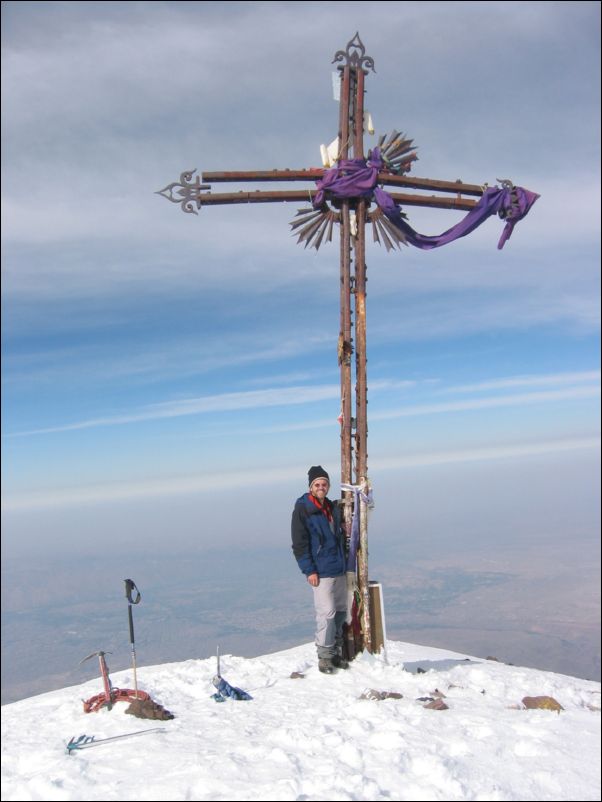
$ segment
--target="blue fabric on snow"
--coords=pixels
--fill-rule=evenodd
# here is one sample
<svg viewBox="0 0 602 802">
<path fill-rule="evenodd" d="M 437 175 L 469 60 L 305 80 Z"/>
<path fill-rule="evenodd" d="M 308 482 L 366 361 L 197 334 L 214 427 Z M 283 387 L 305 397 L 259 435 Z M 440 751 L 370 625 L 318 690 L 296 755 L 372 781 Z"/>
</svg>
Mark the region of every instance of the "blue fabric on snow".
<svg viewBox="0 0 602 802">
<path fill-rule="evenodd" d="M 235 700 L 252 700 L 253 697 L 242 689 L 232 686 L 220 676 L 216 676 L 213 680 L 213 683 L 217 690 L 217 694 L 212 695 L 216 702 L 221 702 L 226 700 L 226 698 L 231 698 Z"/>
</svg>

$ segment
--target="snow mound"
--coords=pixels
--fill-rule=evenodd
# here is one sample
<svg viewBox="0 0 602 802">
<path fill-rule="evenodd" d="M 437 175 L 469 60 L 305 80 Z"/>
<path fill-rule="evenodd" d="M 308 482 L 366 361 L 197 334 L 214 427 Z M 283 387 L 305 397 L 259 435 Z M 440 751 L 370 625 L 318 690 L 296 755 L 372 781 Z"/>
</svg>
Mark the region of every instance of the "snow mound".
<svg viewBox="0 0 602 802">
<path fill-rule="evenodd" d="M 318 673 L 313 644 L 251 659 L 228 655 L 221 658 L 221 673 L 228 682 L 251 693 L 253 700 L 216 703 L 212 697 L 216 660 L 194 660 L 138 669 L 138 686 L 175 714 L 173 721 L 141 721 L 125 714 L 126 705 L 120 702 L 110 711 L 84 714 L 81 701 L 102 691 L 101 679 L 3 706 L 2 800 L 18 800 L 600 800 L 600 684 L 562 675 L 501 664 L 439 649 L 388 640 L 385 652 L 377 656 L 362 654 L 349 669 L 330 676 Z M 563 712 L 523 709 L 522 697 L 548 695 L 562 704 Z M 84 734 L 107 740 L 68 755 L 66 744 Z M 114 687 L 134 687 L 131 670 L 112 674 Z M 448 709 L 426 708 L 429 699 L 442 700 Z M 365 691 L 401 694 L 403 698 L 383 697 Z"/>
</svg>

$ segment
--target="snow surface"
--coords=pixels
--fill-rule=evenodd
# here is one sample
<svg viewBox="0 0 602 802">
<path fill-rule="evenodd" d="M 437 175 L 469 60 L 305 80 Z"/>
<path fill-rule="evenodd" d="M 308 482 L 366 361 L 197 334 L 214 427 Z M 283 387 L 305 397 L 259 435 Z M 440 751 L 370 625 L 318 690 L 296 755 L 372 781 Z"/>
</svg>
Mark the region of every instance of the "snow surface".
<svg viewBox="0 0 602 802">
<path fill-rule="evenodd" d="M 563 675 L 501 664 L 439 649 L 388 640 L 386 654 L 359 656 L 349 669 L 330 676 L 318 673 L 313 643 L 254 659 L 222 655 L 221 674 L 229 683 L 250 692 L 254 700 L 217 703 L 212 698 L 216 660 L 194 660 L 138 669 L 138 685 L 177 716 L 173 721 L 143 721 L 125 714 L 126 703 L 86 715 L 80 702 L 102 691 L 101 679 L 3 706 L 2 800 L 14 800 L 600 800 L 600 684 Z M 66 742 L 85 733 L 98 739 L 139 732 L 139 736 L 110 741 L 67 755 Z M 551 695 L 565 708 L 562 712 L 522 709 L 522 697 Z M 418 697 L 432 696 L 435 689 L 444 694 L 448 710 L 426 709 Z M 401 692 L 403 699 L 360 700 L 366 689 Z M 112 674 L 113 687 L 133 688 L 132 670 Z M 306 676 L 291 680 L 292 671 Z"/>
</svg>

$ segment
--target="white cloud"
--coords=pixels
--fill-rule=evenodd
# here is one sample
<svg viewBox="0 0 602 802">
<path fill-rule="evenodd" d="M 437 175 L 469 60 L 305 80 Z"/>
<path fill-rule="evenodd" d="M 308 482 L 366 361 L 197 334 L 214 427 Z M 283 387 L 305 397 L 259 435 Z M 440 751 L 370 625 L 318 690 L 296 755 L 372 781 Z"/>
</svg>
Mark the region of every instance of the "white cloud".
<svg viewBox="0 0 602 802">
<path fill-rule="evenodd" d="M 602 372 L 594 370 L 592 371 L 573 372 L 545 375 L 530 375 L 501 378 L 475 384 L 449 387 L 439 392 L 446 393 L 457 393 L 478 392 L 493 389 L 515 388 L 516 387 L 549 385 L 600 382 Z"/>
<path fill-rule="evenodd" d="M 371 416 L 371 420 L 385 420 L 403 417 L 408 417 L 502 407 L 519 406 L 552 402 L 593 398 L 600 396 L 600 387 L 574 387 L 566 389 L 537 392 L 472 399 L 463 401 L 447 401 L 439 403 L 408 406 L 375 413 Z"/>
<path fill-rule="evenodd" d="M 340 398 L 340 386 L 336 384 L 305 385 L 233 392 L 154 403 L 131 412 L 36 429 L 14 432 L 5 436 L 14 438 L 128 424 L 194 415 L 229 412 L 246 409 L 268 409 L 272 407 L 311 404 Z M 519 406 L 592 398 L 600 396 L 599 371 L 524 377 L 509 377 L 475 385 L 434 390 L 438 394 L 443 393 L 478 392 L 489 389 L 506 389 L 524 386 L 530 386 L 575 384 L 575 386 L 536 392 L 473 398 L 467 400 L 417 404 L 406 403 L 401 407 L 373 412 L 369 415 L 372 421 L 502 407 Z M 370 383 L 370 391 L 377 395 L 382 392 L 405 391 L 418 386 L 431 388 L 439 383 L 431 379 L 420 382 L 409 380 L 378 380 Z M 326 419 L 264 427 L 256 430 L 265 432 L 294 431 L 332 426 L 332 420 Z M 582 381 L 589 382 L 598 380 L 598 386 L 578 385 Z"/>
<path fill-rule="evenodd" d="M 518 459 L 524 457 L 560 453 L 581 450 L 600 449 L 601 443 L 600 437 L 589 437 L 522 444 L 513 444 L 464 450 L 435 452 L 380 458 L 375 459 L 372 466 L 373 470 L 389 470 L 412 467 L 441 465 L 445 464 L 504 459 Z"/>
<path fill-rule="evenodd" d="M 260 471 L 228 472 L 197 475 L 173 478 L 161 478 L 138 482 L 108 483 L 82 487 L 75 487 L 17 494 L 3 500 L 2 506 L 3 512 L 16 512 L 36 509 L 70 507 L 164 496 L 211 493 L 221 490 L 232 490 L 256 486 L 272 486 L 296 480 L 305 474 L 306 466 L 287 465 L 273 469 L 265 468 Z M 372 468 L 376 471 L 388 471 L 413 467 L 505 459 L 518 460 L 526 457 L 578 451 L 600 449 L 600 437 L 585 437 L 554 441 L 549 441 L 443 452 L 416 453 L 403 456 L 385 457 L 374 460 Z"/>
<path fill-rule="evenodd" d="M 223 412 L 246 409 L 305 404 L 339 397 L 340 389 L 338 385 L 329 385 L 303 386 L 230 393 L 152 404 L 135 412 L 80 421 L 73 423 L 14 433 L 10 437 L 20 437 L 134 423 L 145 421 L 218 412 Z"/>
</svg>

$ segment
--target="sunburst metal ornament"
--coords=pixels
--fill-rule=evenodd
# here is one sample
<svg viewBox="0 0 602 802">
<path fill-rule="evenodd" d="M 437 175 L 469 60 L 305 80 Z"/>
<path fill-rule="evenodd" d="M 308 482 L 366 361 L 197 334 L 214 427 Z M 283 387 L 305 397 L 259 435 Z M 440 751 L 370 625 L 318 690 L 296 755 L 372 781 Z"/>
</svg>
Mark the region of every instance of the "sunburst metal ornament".
<svg viewBox="0 0 602 802">
<path fill-rule="evenodd" d="M 340 224 L 341 214 L 325 202 L 320 208 L 306 207 L 298 210 L 296 217 L 290 224 L 294 234 L 298 235 L 297 244 L 305 243 L 304 248 L 312 247 L 318 250 L 323 242 L 331 242 L 334 223 Z M 399 249 L 401 245 L 407 245 L 405 233 L 395 226 L 393 222 L 378 208 L 368 212 L 367 218 L 372 224 L 373 241 L 378 244 L 384 244 L 387 250 Z M 405 213 L 401 213 L 403 218 L 407 217 Z"/>
<path fill-rule="evenodd" d="M 341 221 L 336 193 L 331 193 L 325 188 L 326 200 L 318 207 L 306 207 L 298 210 L 296 217 L 290 224 L 293 232 L 298 235 L 297 244 L 305 243 L 304 247 L 314 247 L 317 251 L 323 242 L 331 242 L 333 225 Z M 408 139 L 404 133 L 394 130 L 389 134 L 380 135 L 377 146 L 379 150 L 382 164 L 379 174 L 401 175 L 410 171 L 413 163 L 418 159 L 412 139 Z M 387 250 L 399 249 L 402 244 L 407 245 L 405 233 L 396 226 L 378 206 L 367 213 L 367 219 L 372 225 L 373 239 L 375 243 L 384 244 Z M 330 170 L 339 171 L 336 175 L 344 178 L 346 171 L 346 162 L 340 161 Z M 349 174 L 358 169 L 357 160 L 350 160 L 349 165 Z M 365 164 L 368 171 L 372 152 L 370 152 Z M 370 197 L 367 199 L 369 207 L 374 198 Z M 406 219 L 405 213 L 401 212 L 401 216 Z M 373 186 L 378 186 L 378 178 Z"/>
<path fill-rule="evenodd" d="M 297 244 L 305 243 L 305 249 L 309 246 L 314 247 L 318 250 L 325 236 L 327 242 L 332 242 L 332 231 L 335 222 L 340 223 L 340 213 L 330 208 L 326 202 L 322 206 L 317 209 L 310 207 L 303 208 L 298 210 L 296 217 L 290 224 L 294 232 L 298 234 Z M 303 226 L 299 232 L 294 231 L 301 226 Z"/>
<path fill-rule="evenodd" d="M 372 224 L 373 241 L 378 244 L 382 241 L 386 248 L 387 252 L 395 249 L 399 249 L 402 244 L 407 246 L 406 235 L 385 215 L 379 207 L 368 213 L 367 217 Z M 402 218 L 408 219 L 406 213 L 401 213 Z"/>
<path fill-rule="evenodd" d="M 382 135 L 379 139 L 377 146 L 385 163 L 385 168 L 389 171 L 399 175 L 410 171 L 413 162 L 418 160 L 413 143 L 413 139 L 407 139 L 405 135 L 394 130 L 387 138 L 387 134 Z"/>
</svg>

